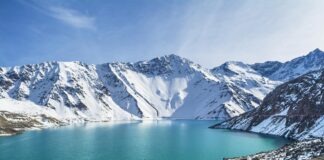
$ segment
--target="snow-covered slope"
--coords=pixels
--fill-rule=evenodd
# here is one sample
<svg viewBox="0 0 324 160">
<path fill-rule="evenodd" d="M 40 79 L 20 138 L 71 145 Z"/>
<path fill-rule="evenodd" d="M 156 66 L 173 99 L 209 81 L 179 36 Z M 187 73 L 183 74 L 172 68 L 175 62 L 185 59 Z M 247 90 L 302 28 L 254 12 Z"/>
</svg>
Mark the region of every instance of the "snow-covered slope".
<svg viewBox="0 0 324 160">
<path fill-rule="evenodd" d="M 121 82 L 125 85 L 128 92 L 135 98 L 137 102 L 142 102 L 141 109 L 146 116 L 179 118 L 192 119 L 226 119 L 230 117 L 236 116 L 254 108 L 260 104 L 261 98 L 253 96 L 253 93 L 249 91 L 254 89 L 246 90 L 230 83 L 220 76 L 216 76 L 216 72 L 211 72 L 188 60 L 175 55 L 166 56 L 157 58 L 150 61 L 134 63 L 121 63 L 111 64 L 112 70 Z"/>
<path fill-rule="evenodd" d="M 129 114 L 120 108 L 111 98 L 108 94 L 108 91 L 98 77 L 97 68 L 95 65 L 89 65 L 78 62 L 49 62 L 39 64 L 8 68 L 1 68 L 0 77 L 0 96 L 3 99 L 13 99 L 26 102 L 32 102 L 48 110 L 52 110 L 58 114 L 60 118 L 66 121 L 90 120 L 94 121 L 99 120 L 110 120 L 114 118 L 130 118 Z M 1 103 L 0 110 L 3 106 Z"/>
<path fill-rule="evenodd" d="M 216 125 L 212 128 L 225 128 L 243 130 L 261 133 L 277 135 L 300 140 L 317 137 L 324 137 L 324 69 L 311 72 L 279 86 L 273 91 L 266 96 L 260 107 L 253 110 L 242 115 Z"/>
<path fill-rule="evenodd" d="M 167 117 L 174 118 L 197 119 L 226 119 L 243 113 L 256 107 L 261 101 L 260 97 L 253 95 L 248 86 L 245 89 L 230 83 L 221 76 L 216 76 L 206 69 L 188 60 L 175 55 L 169 55 L 147 61 L 143 61 L 135 63 L 111 63 L 96 65 L 90 65 L 79 62 L 49 62 L 32 65 L 28 65 L 6 68 L 0 68 L 0 99 L 11 100 L 17 100 L 21 102 L 33 103 L 42 109 L 51 112 L 55 112 L 60 120 L 67 122 L 84 121 L 128 120 L 133 119 L 154 119 Z M 3 106 L 0 102 L 0 110 L 4 110 Z"/>
<path fill-rule="evenodd" d="M 262 100 L 265 96 L 267 94 L 271 91 L 277 86 L 282 83 L 279 81 L 274 81 L 262 75 L 251 67 L 250 65 L 242 63 L 243 62 L 235 62 L 231 61 L 225 63 L 220 66 L 213 69 L 212 68 L 212 73 L 221 80 L 235 88 L 238 88 L 242 90 L 247 93 L 251 94 L 254 98 L 259 100 L 262 101 Z M 259 104 L 261 103 L 256 103 Z"/>
<path fill-rule="evenodd" d="M 256 63 L 251 65 L 240 62 L 227 62 L 222 65 L 211 70 L 212 73 L 219 79 L 227 85 L 230 89 L 229 91 L 232 95 L 231 97 L 233 102 L 239 102 L 240 107 L 244 108 L 244 112 L 254 109 L 260 105 L 264 97 L 278 85 L 288 81 L 306 73 L 320 69 L 324 67 L 324 52 L 316 48 L 315 50 L 305 55 L 283 63 L 275 61 L 269 61 L 262 63 Z"/>
<path fill-rule="evenodd" d="M 249 65 L 239 62 L 228 62 L 211 70 L 205 69 L 189 60 L 175 55 L 170 55 L 134 63 L 110 63 L 95 65 L 91 65 L 79 62 L 47 62 L 39 64 L 0 68 L 0 99 L 13 100 L 29 103 L 33 103 L 44 110 L 56 113 L 59 119 L 65 122 L 88 121 L 126 120 L 139 119 L 157 119 L 166 117 L 173 118 L 200 119 L 227 119 L 249 111 L 259 106 L 263 98 L 276 86 L 282 83 L 285 79 L 274 80 L 272 75 L 290 66 L 288 62 L 282 64 L 278 62 Z M 308 55 L 298 59 L 310 59 L 306 61 L 294 60 L 290 62 L 299 62 L 313 67 L 304 68 L 303 73 L 319 67 L 317 58 L 323 55 L 318 49 Z M 0 112 L 3 106 L 0 102 Z"/>
</svg>

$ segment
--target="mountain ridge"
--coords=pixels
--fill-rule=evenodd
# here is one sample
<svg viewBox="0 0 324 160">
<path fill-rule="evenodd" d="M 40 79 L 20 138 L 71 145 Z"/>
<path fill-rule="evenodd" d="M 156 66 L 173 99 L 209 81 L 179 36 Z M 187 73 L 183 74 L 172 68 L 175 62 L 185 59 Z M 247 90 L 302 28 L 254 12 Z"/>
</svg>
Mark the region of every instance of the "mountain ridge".
<svg viewBox="0 0 324 160">
<path fill-rule="evenodd" d="M 15 107 L 10 101 L 19 101 L 19 103 L 30 102 L 34 103 L 34 110 L 43 109 L 45 115 L 49 112 L 56 112 L 55 118 L 65 122 L 86 121 L 98 121 L 144 119 L 176 118 L 187 119 L 227 119 L 254 109 L 260 105 L 264 97 L 277 86 L 287 79 L 274 80 L 269 76 L 262 74 L 251 65 L 240 62 L 227 62 L 220 66 L 213 69 L 207 69 L 185 58 L 172 54 L 145 61 L 130 63 L 123 63 L 119 62 L 98 64 L 87 64 L 79 61 L 67 62 L 54 61 L 36 64 L 10 67 L 0 67 L 0 100 L 5 101 L 0 106 L 0 110 L 9 111 L 8 106 Z M 317 62 L 301 71 L 308 72 L 321 65 Z M 299 57 L 300 64 L 304 64 L 303 59 L 309 63 L 308 56 Z M 316 55 L 323 55 L 321 50 L 316 50 Z M 23 110 L 17 113 L 24 113 Z"/>
<path fill-rule="evenodd" d="M 324 137 L 324 100 L 323 96 L 324 84 L 324 69 L 310 72 L 290 81 L 280 85 L 266 96 L 260 107 L 224 122 L 215 125 L 211 128 L 224 128 L 241 130 L 267 134 L 277 135 L 299 140 L 310 139 L 318 137 Z"/>
<path fill-rule="evenodd" d="M 159 76 L 160 81 L 169 80 L 173 78 L 182 78 L 188 76 L 184 80 L 195 76 L 201 80 L 221 86 L 218 81 L 208 70 L 204 69 L 190 61 L 181 58 L 177 56 L 171 55 L 142 62 L 132 63 L 109 63 L 98 65 L 90 65 L 79 62 L 51 62 L 32 65 L 26 65 L 18 67 L 2 68 L 1 81 L 1 98 L 11 98 L 19 100 L 30 100 L 39 105 L 44 105 L 57 110 L 62 109 L 66 111 L 59 103 L 63 102 L 67 108 L 78 109 L 72 112 L 78 112 L 87 108 L 91 103 L 87 104 L 81 100 L 85 97 L 91 98 L 91 91 L 85 92 L 85 86 L 89 86 L 93 89 L 96 88 L 95 92 L 96 96 L 104 96 L 105 98 L 99 98 L 99 103 L 92 103 L 97 106 L 103 105 L 107 109 L 111 109 L 103 99 L 107 100 L 108 94 L 116 95 L 115 97 L 126 95 L 130 101 L 118 103 L 125 105 L 133 102 L 133 109 L 128 108 L 132 113 L 145 112 L 138 108 L 136 103 L 141 99 L 142 109 L 154 115 L 153 111 L 148 106 L 154 108 L 151 104 L 152 99 L 148 100 L 140 94 L 138 90 L 134 90 L 134 81 L 129 81 L 133 78 L 126 76 L 133 76 L 141 80 L 150 80 L 154 76 Z M 116 91 L 116 87 L 119 87 L 118 96 L 110 91 Z M 102 77 L 109 77 L 109 83 Z M 92 83 L 95 81 L 99 82 L 96 84 Z M 40 93 L 44 96 L 39 97 Z M 113 85 L 111 82 L 117 82 Z M 119 101 L 114 99 L 114 102 Z M 132 72 L 133 75 L 128 74 Z M 157 68 L 152 68 L 152 66 Z"/>
</svg>

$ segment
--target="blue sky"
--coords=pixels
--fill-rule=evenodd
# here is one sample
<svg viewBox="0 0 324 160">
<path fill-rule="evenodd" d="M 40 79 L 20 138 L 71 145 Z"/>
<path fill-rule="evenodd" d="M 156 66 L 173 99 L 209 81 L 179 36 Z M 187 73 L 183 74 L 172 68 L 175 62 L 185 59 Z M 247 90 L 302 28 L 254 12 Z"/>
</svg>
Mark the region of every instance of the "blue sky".
<svg viewBox="0 0 324 160">
<path fill-rule="evenodd" d="M 251 63 L 272 60 L 284 61 L 304 54 L 316 48 L 324 48 L 324 16 L 323 11 L 324 1 L 320 0 L 220 0 L 27 0 L 0 0 L 0 66 L 9 66 L 57 60 L 62 61 L 81 61 L 94 64 L 117 61 L 135 61 L 148 59 L 158 56 L 169 54 L 176 54 L 188 58 L 209 68 L 216 66 L 226 61 L 235 60 Z"/>
</svg>

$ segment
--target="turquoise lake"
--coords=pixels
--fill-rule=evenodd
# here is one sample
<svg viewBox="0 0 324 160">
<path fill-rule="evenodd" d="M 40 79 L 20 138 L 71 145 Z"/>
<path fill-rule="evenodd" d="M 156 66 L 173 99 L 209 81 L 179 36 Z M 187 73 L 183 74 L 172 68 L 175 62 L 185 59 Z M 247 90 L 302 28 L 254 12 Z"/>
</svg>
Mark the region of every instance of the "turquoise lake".
<svg viewBox="0 0 324 160">
<path fill-rule="evenodd" d="M 19 135 L 7 137 L 0 137 L 0 160 L 219 160 L 225 157 L 232 157 L 244 155 L 275 149 L 290 142 L 282 138 L 248 133 L 217 129 L 209 129 L 208 127 L 216 123 L 216 121 L 200 121 L 178 120 L 164 120 L 162 121 L 147 121 L 125 122 L 89 123 L 82 125 L 73 125 L 56 128 L 32 131 L 28 131 Z"/>
</svg>

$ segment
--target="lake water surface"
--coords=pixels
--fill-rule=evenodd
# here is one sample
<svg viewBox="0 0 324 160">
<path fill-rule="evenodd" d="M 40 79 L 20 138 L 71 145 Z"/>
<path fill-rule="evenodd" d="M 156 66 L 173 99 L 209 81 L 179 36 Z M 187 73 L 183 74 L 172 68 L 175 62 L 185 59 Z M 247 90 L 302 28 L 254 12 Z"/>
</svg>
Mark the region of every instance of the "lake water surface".
<svg viewBox="0 0 324 160">
<path fill-rule="evenodd" d="M 207 128 L 217 122 L 213 121 L 165 120 L 162 121 L 147 121 L 125 122 L 95 123 L 90 123 L 83 125 L 77 125 L 34 131 L 29 131 L 19 135 L 8 137 L 0 137 L 0 160 L 218 160 L 224 157 L 229 157 L 245 155 L 262 151 L 275 149 L 289 142 L 283 138 L 259 135 L 255 134 L 216 129 Z"/>
</svg>

